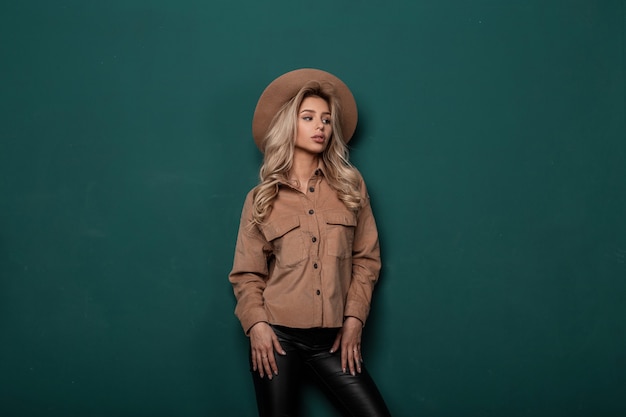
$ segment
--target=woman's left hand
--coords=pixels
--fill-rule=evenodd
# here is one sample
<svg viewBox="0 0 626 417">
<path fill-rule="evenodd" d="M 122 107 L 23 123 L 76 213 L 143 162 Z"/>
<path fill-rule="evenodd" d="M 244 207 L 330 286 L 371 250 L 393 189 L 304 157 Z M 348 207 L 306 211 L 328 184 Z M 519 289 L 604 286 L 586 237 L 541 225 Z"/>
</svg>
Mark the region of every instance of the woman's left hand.
<svg viewBox="0 0 626 417">
<path fill-rule="evenodd" d="M 362 360 L 361 351 L 361 340 L 363 324 L 360 320 L 355 317 L 347 317 L 345 320 L 341 329 L 338 333 L 330 352 L 334 354 L 341 346 L 341 364 L 344 374 L 348 368 L 352 375 L 355 375 L 355 372 L 361 372 L 361 364 Z"/>
</svg>

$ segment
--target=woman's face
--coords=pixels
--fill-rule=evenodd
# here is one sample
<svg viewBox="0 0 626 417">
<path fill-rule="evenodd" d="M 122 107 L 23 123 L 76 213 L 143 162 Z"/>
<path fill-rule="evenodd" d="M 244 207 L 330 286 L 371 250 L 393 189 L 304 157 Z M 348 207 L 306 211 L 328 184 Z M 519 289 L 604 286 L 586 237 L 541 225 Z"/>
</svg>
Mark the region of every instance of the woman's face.
<svg viewBox="0 0 626 417">
<path fill-rule="evenodd" d="M 295 142 L 295 149 L 316 155 L 322 153 L 328 145 L 332 132 L 331 115 L 328 103 L 322 98 L 315 96 L 310 96 L 303 100 L 298 111 L 297 132 Z"/>
</svg>

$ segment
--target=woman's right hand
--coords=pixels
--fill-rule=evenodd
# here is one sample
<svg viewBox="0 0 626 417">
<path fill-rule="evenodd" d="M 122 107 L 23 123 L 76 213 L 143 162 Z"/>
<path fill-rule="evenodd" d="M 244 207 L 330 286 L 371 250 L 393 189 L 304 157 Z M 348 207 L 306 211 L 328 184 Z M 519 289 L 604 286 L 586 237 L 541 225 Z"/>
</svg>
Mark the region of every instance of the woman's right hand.
<svg viewBox="0 0 626 417">
<path fill-rule="evenodd" d="M 281 346 L 275 333 L 268 323 L 264 322 L 259 322 L 252 326 L 249 332 L 251 347 L 251 356 L 253 371 L 258 372 L 262 379 L 266 374 L 271 381 L 274 375 L 278 375 L 278 368 L 275 358 L 274 351 L 282 355 L 287 355 Z"/>
</svg>

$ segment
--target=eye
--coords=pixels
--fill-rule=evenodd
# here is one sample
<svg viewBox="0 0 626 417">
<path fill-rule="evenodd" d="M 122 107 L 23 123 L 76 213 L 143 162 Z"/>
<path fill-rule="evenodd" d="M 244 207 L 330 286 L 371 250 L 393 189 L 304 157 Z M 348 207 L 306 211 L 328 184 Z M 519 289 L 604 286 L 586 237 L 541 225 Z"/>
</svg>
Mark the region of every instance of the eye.
<svg viewBox="0 0 626 417">
<path fill-rule="evenodd" d="M 311 121 L 313 118 L 310 116 L 303 116 L 302 119 L 306 121 Z"/>
<path fill-rule="evenodd" d="M 331 124 L 331 119 L 329 118 L 323 118 L 322 121 L 323 123 L 328 125 Z"/>
</svg>

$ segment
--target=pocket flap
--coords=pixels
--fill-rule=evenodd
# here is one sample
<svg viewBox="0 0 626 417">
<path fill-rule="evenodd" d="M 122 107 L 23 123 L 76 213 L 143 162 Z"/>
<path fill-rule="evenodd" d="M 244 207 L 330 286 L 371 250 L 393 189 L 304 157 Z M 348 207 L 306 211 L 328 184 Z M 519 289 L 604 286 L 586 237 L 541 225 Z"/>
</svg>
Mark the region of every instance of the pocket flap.
<svg viewBox="0 0 626 417">
<path fill-rule="evenodd" d="M 352 226 L 356 226 L 357 223 L 355 214 L 351 212 L 345 211 L 330 211 L 325 213 L 326 223 L 328 224 L 337 225 Z"/>
<path fill-rule="evenodd" d="M 278 238 L 284 235 L 290 231 L 300 226 L 300 221 L 298 216 L 288 216 L 281 218 L 274 221 L 272 223 L 261 225 L 261 229 L 264 235 L 268 242 Z"/>
</svg>

